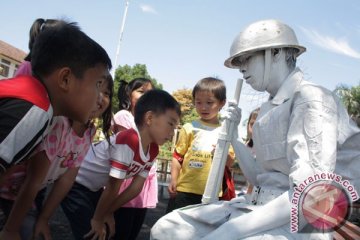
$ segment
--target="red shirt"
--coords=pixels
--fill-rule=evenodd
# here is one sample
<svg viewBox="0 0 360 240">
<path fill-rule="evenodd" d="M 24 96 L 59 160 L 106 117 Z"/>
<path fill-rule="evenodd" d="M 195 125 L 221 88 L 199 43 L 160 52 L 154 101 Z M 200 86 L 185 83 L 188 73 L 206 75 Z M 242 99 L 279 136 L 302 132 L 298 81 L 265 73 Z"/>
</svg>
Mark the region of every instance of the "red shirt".
<svg viewBox="0 0 360 240">
<path fill-rule="evenodd" d="M 21 161 L 29 155 L 37 144 L 43 139 L 47 131 L 53 112 L 47 92 L 43 84 L 34 77 L 22 75 L 11 79 L 0 80 L 0 167 L 4 170 Z"/>
<path fill-rule="evenodd" d="M 146 178 L 148 175 L 155 158 L 158 155 L 159 149 L 158 145 L 154 143 L 150 143 L 149 149 L 146 156 L 142 148 L 141 142 L 139 140 L 139 133 L 134 129 L 130 129 L 121 132 L 117 134 L 116 138 L 115 145 L 110 147 L 111 150 L 110 155 L 111 163 L 110 176 L 120 179 L 128 178 L 139 174 L 143 177 Z"/>
</svg>

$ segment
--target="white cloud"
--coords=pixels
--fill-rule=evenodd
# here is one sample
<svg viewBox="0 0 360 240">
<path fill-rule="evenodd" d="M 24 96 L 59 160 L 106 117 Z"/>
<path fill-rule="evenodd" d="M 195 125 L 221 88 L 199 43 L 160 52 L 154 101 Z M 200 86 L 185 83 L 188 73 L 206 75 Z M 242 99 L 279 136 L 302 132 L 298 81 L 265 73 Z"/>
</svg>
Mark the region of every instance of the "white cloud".
<svg viewBox="0 0 360 240">
<path fill-rule="evenodd" d="M 140 7 L 143 12 L 148 13 L 154 14 L 158 14 L 157 12 L 152 6 L 144 4 L 140 4 Z"/>
<path fill-rule="evenodd" d="M 333 37 L 322 35 L 316 31 L 308 29 L 301 27 L 301 28 L 304 33 L 310 40 L 313 44 L 317 45 L 322 48 L 336 53 L 348 56 L 354 58 L 360 59 L 360 52 L 356 50 L 351 47 L 346 39 L 347 38 L 339 38 L 337 39 Z"/>
</svg>

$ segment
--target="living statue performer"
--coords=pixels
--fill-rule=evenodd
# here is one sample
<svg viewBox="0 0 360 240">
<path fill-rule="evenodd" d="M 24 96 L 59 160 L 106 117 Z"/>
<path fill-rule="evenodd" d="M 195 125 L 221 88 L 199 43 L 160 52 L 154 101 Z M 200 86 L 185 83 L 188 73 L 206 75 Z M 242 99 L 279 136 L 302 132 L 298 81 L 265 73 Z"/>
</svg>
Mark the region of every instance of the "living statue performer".
<svg viewBox="0 0 360 240">
<path fill-rule="evenodd" d="M 314 188 L 304 188 L 320 182 L 315 178 L 323 175 L 320 173 L 336 173 L 341 179 L 340 184 L 346 181 L 347 190 L 353 190 L 351 194 L 346 195 L 351 202 L 358 198 L 356 191 L 360 193 L 360 130 L 352 121 L 336 96 L 331 91 L 305 80 L 302 72 L 296 65 L 296 58 L 307 50 L 300 45 L 294 32 L 287 24 L 274 20 L 266 20 L 249 24 L 235 39 L 230 50 L 230 56 L 225 62 L 225 66 L 240 70 L 246 83 L 258 91 L 267 91 L 270 95 L 269 100 L 262 105 L 253 128 L 253 138 L 256 160 L 245 146 L 235 136 L 232 142 L 237 158 L 245 176 L 250 183 L 255 186 L 251 194 L 240 197 L 228 202 L 221 201 L 206 205 L 196 205 L 171 212 L 160 219 L 151 230 L 151 239 L 316 239 L 332 239 L 332 232 L 325 228 L 329 222 L 337 225 L 341 222 L 339 218 L 344 209 L 337 204 L 342 191 L 330 191 L 333 185 L 327 182 Z M 241 116 L 240 109 L 230 103 L 228 119 L 239 124 Z M 298 219 L 298 231 L 293 231 L 295 222 Z M 306 197 L 298 195 L 307 191 Z M 300 211 L 294 215 L 294 209 Z M 308 207 L 312 207 L 311 211 L 307 211 Z"/>
</svg>

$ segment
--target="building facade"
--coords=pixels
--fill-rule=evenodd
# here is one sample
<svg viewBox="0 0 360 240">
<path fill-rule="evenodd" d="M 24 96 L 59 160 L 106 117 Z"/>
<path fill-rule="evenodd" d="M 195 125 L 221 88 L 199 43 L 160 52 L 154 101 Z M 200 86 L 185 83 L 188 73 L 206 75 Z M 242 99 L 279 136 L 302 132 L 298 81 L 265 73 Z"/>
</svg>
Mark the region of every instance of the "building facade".
<svg viewBox="0 0 360 240">
<path fill-rule="evenodd" d="M 25 58 L 26 54 L 25 52 L 5 42 L 0 40 L 0 80 L 13 77 L 16 71 L 20 64 L 23 60 Z"/>
</svg>

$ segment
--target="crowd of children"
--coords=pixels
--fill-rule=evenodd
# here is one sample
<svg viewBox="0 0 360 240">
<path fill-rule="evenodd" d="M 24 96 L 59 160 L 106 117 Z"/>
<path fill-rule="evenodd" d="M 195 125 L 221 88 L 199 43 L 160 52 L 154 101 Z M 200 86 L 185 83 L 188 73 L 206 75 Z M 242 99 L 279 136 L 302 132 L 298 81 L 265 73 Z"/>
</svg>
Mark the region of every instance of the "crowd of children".
<svg viewBox="0 0 360 240">
<path fill-rule="evenodd" d="M 6 216 L 6 222 L 0 233 L 0 239 L 31 239 L 39 237 L 51 239 L 49 220 L 60 203 L 69 221 L 75 239 L 102 239 L 110 237 L 117 239 L 136 239 L 143 223 L 148 208 L 155 208 L 158 201 L 157 192 L 156 158 L 159 151 L 159 146 L 172 139 L 180 120 L 181 112 L 179 103 L 167 92 L 155 89 L 150 79 L 136 78 L 129 82 L 121 81 L 117 95 L 119 102 L 119 112 L 112 114 L 113 80 L 110 75 L 111 61 L 105 50 L 97 43 L 80 30 L 77 24 L 55 19 L 44 20 L 40 18 L 35 20 L 30 30 L 29 52 L 13 78 L 0 81 L 0 208 Z M 200 118 L 182 126 L 173 155 L 171 173 L 169 211 L 189 205 L 201 203 L 201 198 L 205 188 L 220 127 L 219 112 L 226 103 L 226 90 L 223 80 L 209 77 L 201 80 L 194 87 L 191 97 Z M 94 122 L 97 117 L 101 119 L 104 140 L 93 144 L 96 128 Z M 228 200 L 234 196 L 225 184 L 219 192 L 219 197 Z M 226 172 L 234 161 L 234 152 L 230 148 Z M 53 188 L 46 191 L 51 183 Z"/>
<path fill-rule="evenodd" d="M 0 113 L 1 117 L 0 162 L 2 169 L 0 180 L 2 187 L 1 206 L 8 218 L 1 232 L 0 239 L 29 239 L 32 235 L 34 220 L 25 221 L 27 213 L 33 218 L 38 218 L 37 228 L 41 232 L 46 230 L 47 223 L 41 220 L 51 216 L 52 211 L 61 200 L 75 177 L 81 162 L 90 145 L 94 131 L 91 119 L 106 112 L 110 105 L 110 100 L 105 101 L 105 97 L 112 88 L 112 81 L 109 74 L 111 67 L 111 62 L 106 52 L 102 47 L 80 30 L 76 24 L 60 20 L 54 20 L 52 25 L 46 27 L 46 21 L 39 25 L 39 19 L 34 22 L 30 32 L 30 39 L 29 44 L 30 52 L 23 66 L 31 67 L 31 74 L 27 71 L 20 72 L 25 68 L 20 68 L 17 77 L 0 81 Z M 41 200 L 42 188 L 57 179 L 55 187 L 48 197 L 44 205 Z M 29 212 L 36 197 L 35 212 Z M 102 94 L 103 86 L 108 87 Z M 104 124 L 110 124 L 105 119 Z"/>
<path fill-rule="evenodd" d="M 76 23 L 71 23 L 64 20 L 39 18 L 35 20 L 30 30 L 29 52 L 13 78 L 0 81 L 0 207 L 6 217 L 6 222 L 0 233 L 0 239 L 33 239 L 41 236 L 45 239 L 51 239 L 49 219 L 60 204 L 69 220 L 75 239 L 101 238 L 106 234 L 117 239 L 135 239 L 144 221 L 147 209 L 157 207 L 157 183 L 155 159 L 158 153 L 160 145 L 173 138 L 174 130 L 178 125 L 181 113 L 179 103 L 169 94 L 162 90 L 153 90 L 154 86 L 149 79 L 138 78 L 129 82 L 121 81 L 118 92 L 119 112 L 112 116 L 113 80 L 109 73 L 111 66 L 110 58 L 102 47 L 80 30 Z M 199 83 L 194 91 L 195 105 L 201 119 L 194 124 L 203 126 L 205 133 L 219 128 L 218 112 L 224 106 L 226 99 L 226 91 L 222 80 L 208 78 Z M 96 131 L 94 120 L 100 117 L 102 121 L 102 130 L 105 140 L 92 144 Z M 201 179 L 203 188 L 212 158 L 207 157 L 206 168 Z M 211 137 L 212 141 L 206 147 L 206 155 L 211 156 L 216 139 Z M 176 154 L 185 155 L 187 149 L 179 147 Z M 180 138 L 181 144 L 187 144 L 183 133 Z M 175 189 L 177 180 L 173 175 L 172 185 Z M 48 184 L 53 184 L 51 190 L 46 191 Z M 186 175 L 180 183 L 193 173 Z M 201 195 L 201 190 L 195 192 Z"/>
<path fill-rule="evenodd" d="M 103 140 L 102 142 L 94 144 L 93 148 L 88 152 L 77 176 L 76 181 L 70 192 L 62 204 L 63 209 L 69 220 L 75 237 L 79 239 L 92 229 L 91 228 L 89 219 L 93 217 L 96 208 L 103 188 L 107 183 L 111 165 L 109 161 L 111 157 L 111 151 L 109 151 L 109 143 Z M 136 239 L 144 220 L 147 208 L 155 208 L 157 201 L 157 192 L 156 169 L 152 165 L 146 174 L 148 175 L 145 179 L 141 178 L 139 179 L 144 182 L 139 194 L 119 208 L 114 211 L 115 229 L 115 239 Z M 139 97 L 153 88 L 151 81 L 144 78 L 138 78 L 127 83 L 122 81 L 119 87 L 118 96 L 120 104 L 120 110 L 114 117 L 115 126 L 120 132 L 130 129 L 138 129 L 133 115 L 136 111 L 135 105 L 138 101 Z M 117 190 L 119 194 L 125 191 L 138 178 L 129 176 L 126 178 L 122 178 L 122 183 Z M 156 94 L 152 93 L 154 98 L 160 94 L 164 94 L 164 101 L 167 97 L 172 101 L 165 93 L 160 92 Z M 145 161 L 146 157 L 141 151 L 138 156 Z M 111 137 L 111 144 L 114 145 L 115 137 Z M 155 108 L 161 102 L 153 102 Z"/>
</svg>

